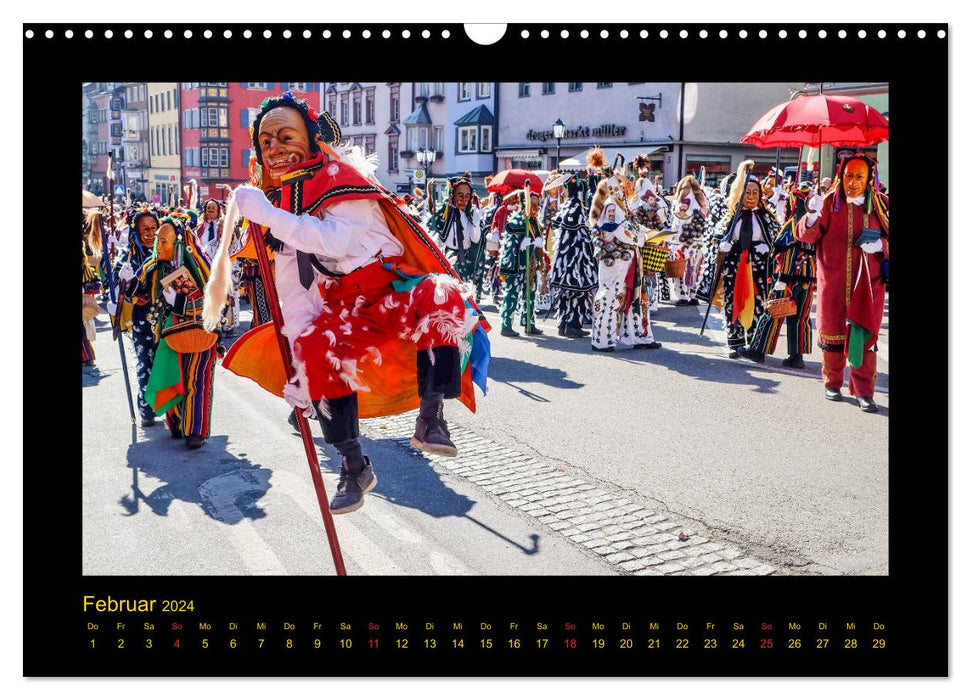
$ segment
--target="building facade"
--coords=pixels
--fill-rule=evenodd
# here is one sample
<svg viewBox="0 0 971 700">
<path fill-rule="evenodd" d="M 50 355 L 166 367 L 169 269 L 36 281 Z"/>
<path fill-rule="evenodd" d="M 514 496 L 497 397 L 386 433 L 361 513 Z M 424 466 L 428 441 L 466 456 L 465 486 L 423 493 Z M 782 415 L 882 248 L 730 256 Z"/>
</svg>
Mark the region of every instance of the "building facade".
<svg viewBox="0 0 971 700">
<path fill-rule="evenodd" d="M 180 150 L 181 137 L 180 128 L 180 101 L 179 84 L 174 82 L 166 83 L 147 83 L 149 163 L 145 195 L 149 200 L 169 206 L 176 204 L 182 195 L 182 176 Z"/>
<path fill-rule="evenodd" d="M 776 83 L 737 84 L 721 83 L 600 83 L 503 83 L 499 84 L 497 170 L 517 167 L 538 170 L 585 168 L 585 154 L 596 145 L 603 148 L 609 162 L 619 153 L 629 162 L 638 153 L 648 154 L 665 187 L 672 187 L 685 173 L 700 176 L 703 167 L 709 184 L 714 184 L 749 156 L 767 168 L 775 164 L 776 150 L 761 152 L 738 141 L 769 108 L 789 99 L 790 84 Z M 567 127 L 558 149 L 552 126 L 559 119 Z M 796 164 L 799 153 L 794 149 L 782 153 L 781 164 Z"/>
<path fill-rule="evenodd" d="M 107 174 L 110 157 L 117 184 L 122 183 L 121 176 L 125 155 L 122 142 L 123 129 L 122 116 L 125 104 L 125 91 L 123 83 L 87 83 L 82 88 L 84 96 L 84 109 L 82 113 L 87 115 L 83 136 L 83 142 L 87 147 L 87 166 L 82 175 L 84 188 L 98 195 L 107 195 L 109 183 Z"/>
<path fill-rule="evenodd" d="M 128 197 L 134 201 L 143 201 L 148 188 L 148 172 L 150 165 L 148 117 L 148 95 L 146 83 L 125 83 L 125 107 L 122 114 L 123 127 L 122 136 L 122 143 L 124 154 L 123 179 Z"/>
<path fill-rule="evenodd" d="M 327 83 L 324 93 L 322 108 L 329 112 L 340 125 L 344 142 L 359 146 L 368 154 L 376 154 L 380 162 L 375 174 L 381 185 L 394 192 L 406 192 L 411 190 L 409 183 L 414 171 L 402 162 L 401 151 L 405 150 L 402 105 L 410 105 L 412 97 L 411 83 L 385 82 L 373 83 Z"/>
<path fill-rule="evenodd" d="M 499 83 L 488 82 L 447 83 L 447 114 L 445 168 L 447 175 L 452 176 L 468 172 L 472 175 L 473 184 L 480 194 L 484 192 L 484 177 L 495 172 L 495 160 L 494 149 L 496 130 L 496 104 Z"/>
</svg>

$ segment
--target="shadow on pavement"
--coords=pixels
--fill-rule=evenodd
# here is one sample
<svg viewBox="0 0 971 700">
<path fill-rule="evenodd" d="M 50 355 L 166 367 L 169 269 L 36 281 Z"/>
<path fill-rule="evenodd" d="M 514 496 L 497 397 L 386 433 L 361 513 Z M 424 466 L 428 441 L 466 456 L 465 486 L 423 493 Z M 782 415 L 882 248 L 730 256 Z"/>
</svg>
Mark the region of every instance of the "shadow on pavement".
<svg viewBox="0 0 971 700">
<path fill-rule="evenodd" d="M 269 490 L 272 471 L 253 464 L 248 460 L 229 453 L 226 449 L 228 440 L 226 436 L 211 436 L 200 449 L 188 451 L 183 440 L 172 439 L 163 421 L 159 421 L 154 427 L 146 429 L 142 441 L 130 445 L 127 456 L 127 462 L 132 471 L 132 492 L 121 497 L 119 503 L 127 515 L 138 514 L 141 502 L 148 506 L 153 514 L 164 517 L 168 515 L 169 504 L 174 500 L 198 505 L 213 519 L 232 525 L 247 519 L 253 520 L 265 517 L 265 512 L 256 504 Z M 143 493 L 138 485 L 139 474 L 145 474 L 165 482 L 149 494 Z"/>
<path fill-rule="evenodd" d="M 581 389 L 584 385 L 566 378 L 567 374 L 564 370 L 554 367 L 545 367 L 514 358 L 498 356 L 493 356 L 490 361 L 489 368 L 489 379 L 498 382 L 527 381 L 564 389 Z"/>
<path fill-rule="evenodd" d="M 362 437 L 361 443 L 365 453 L 371 459 L 378 484 L 368 497 L 381 498 L 394 505 L 413 509 L 434 518 L 463 517 L 530 556 L 539 553 L 540 534 L 530 534 L 530 546 L 524 546 L 470 515 L 470 511 L 477 502 L 449 488 L 424 455 L 410 447 L 410 438 L 395 438 L 377 441 Z M 321 460 L 322 468 L 335 473 L 339 472 L 341 460 L 335 450 L 326 444 L 322 437 L 315 437 L 314 442 L 319 452 L 323 451 L 327 456 Z M 295 439 L 300 437 L 294 432 Z"/>
</svg>

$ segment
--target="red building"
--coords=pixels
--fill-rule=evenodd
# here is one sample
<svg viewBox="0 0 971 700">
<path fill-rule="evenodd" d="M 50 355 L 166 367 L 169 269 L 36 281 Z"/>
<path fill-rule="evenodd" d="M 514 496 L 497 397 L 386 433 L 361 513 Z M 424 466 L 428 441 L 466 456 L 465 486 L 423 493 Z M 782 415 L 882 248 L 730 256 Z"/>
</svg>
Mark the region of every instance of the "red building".
<svg viewBox="0 0 971 700">
<path fill-rule="evenodd" d="M 290 89 L 296 97 L 306 99 L 312 107 L 319 108 L 319 83 L 181 83 L 182 133 L 182 177 L 184 182 L 193 179 L 198 180 L 200 201 L 208 197 L 225 198 L 227 189 L 222 185 L 235 186 L 249 180 L 248 164 L 253 151 L 249 130 L 261 101 Z"/>
</svg>

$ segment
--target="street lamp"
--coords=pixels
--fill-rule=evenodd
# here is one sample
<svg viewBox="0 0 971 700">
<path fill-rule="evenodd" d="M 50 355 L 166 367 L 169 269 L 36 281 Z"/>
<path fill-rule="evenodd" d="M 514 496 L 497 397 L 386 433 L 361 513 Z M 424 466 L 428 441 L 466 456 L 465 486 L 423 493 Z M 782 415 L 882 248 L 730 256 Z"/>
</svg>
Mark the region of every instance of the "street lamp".
<svg viewBox="0 0 971 700">
<path fill-rule="evenodd" d="M 555 169 L 559 167 L 560 159 L 560 148 L 561 140 L 565 134 L 565 125 L 559 118 L 552 124 L 553 134 L 557 141 L 557 156 Z"/>
<path fill-rule="evenodd" d="M 431 177 L 430 169 L 436 157 L 435 151 L 427 148 L 420 148 L 416 154 L 417 159 L 420 165 L 422 165 L 426 173 L 426 187 L 427 189 L 427 184 Z"/>
</svg>

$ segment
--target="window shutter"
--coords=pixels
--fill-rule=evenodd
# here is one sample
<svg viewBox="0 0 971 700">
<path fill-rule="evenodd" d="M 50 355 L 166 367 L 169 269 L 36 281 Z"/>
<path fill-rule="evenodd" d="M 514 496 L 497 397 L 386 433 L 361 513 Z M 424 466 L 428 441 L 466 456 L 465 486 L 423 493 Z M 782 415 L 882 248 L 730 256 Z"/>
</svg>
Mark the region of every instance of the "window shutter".
<svg viewBox="0 0 971 700">
<path fill-rule="evenodd" d="M 269 90 L 273 90 L 274 88 L 275 83 L 269 82 L 267 83 L 266 84 L 266 89 Z"/>
<path fill-rule="evenodd" d="M 241 126 L 245 128 L 251 125 L 248 122 L 248 109 L 244 108 L 241 111 Z"/>
<path fill-rule="evenodd" d="M 281 82 L 280 87 L 281 91 L 285 91 L 289 89 L 289 83 L 285 83 Z M 271 86 L 272 88 L 272 84 L 268 84 Z"/>
<path fill-rule="evenodd" d="M 244 82 L 240 84 L 243 89 L 247 89 L 248 87 L 248 83 Z"/>
</svg>

